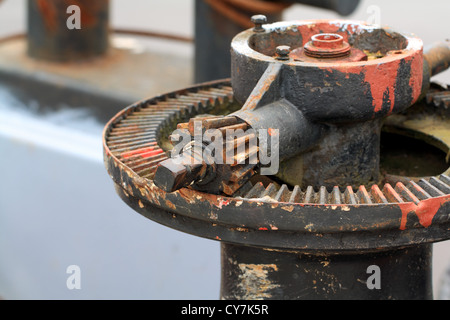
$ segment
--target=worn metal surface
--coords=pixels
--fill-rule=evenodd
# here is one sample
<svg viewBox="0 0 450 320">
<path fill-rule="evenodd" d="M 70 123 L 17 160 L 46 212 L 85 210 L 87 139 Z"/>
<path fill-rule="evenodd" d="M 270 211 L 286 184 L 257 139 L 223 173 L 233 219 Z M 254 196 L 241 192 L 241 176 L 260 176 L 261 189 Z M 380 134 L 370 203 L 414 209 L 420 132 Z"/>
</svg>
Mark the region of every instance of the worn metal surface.
<svg viewBox="0 0 450 320">
<path fill-rule="evenodd" d="M 28 0 L 28 53 L 31 57 L 45 60 L 63 62 L 85 60 L 90 59 L 104 55 L 109 50 L 109 0 L 99 0 L 95 1 L 85 0 Z M 67 21 L 74 12 L 67 12 L 70 5 L 76 5 L 80 10 L 79 15 L 80 29 L 69 29 Z"/>
<path fill-rule="evenodd" d="M 349 21 L 320 21 L 283 22 L 262 26 L 263 32 L 253 29 L 245 31 L 236 36 L 232 43 L 232 83 L 236 100 L 244 106 L 232 115 L 238 118 L 254 130 L 272 132 L 276 130 L 279 137 L 279 151 L 267 146 L 269 154 L 278 154 L 277 161 L 283 162 L 283 169 L 279 176 L 286 184 L 294 185 L 332 188 L 336 185 L 350 185 L 355 188 L 379 182 L 379 146 L 381 127 L 381 119 L 391 114 L 403 111 L 417 100 L 422 91 L 423 70 L 422 41 L 418 38 L 375 26 Z M 211 193 L 219 193 L 224 188 L 205 187 Z M 163 176 L 157 176 L 156 183 L 160 186 L 164 185 Z M 178 184 L 179 188 L 194 182 L 190 179 Z M 228 180 L 227 175 L 216 179 Z M 375 54 L 376 58 L 368 59 Z"/>
<path fill-rule="evenodd" d="M 415 108 L 409 109 L 423 93 L 423 49 L 421 39 L 362 23 L 339 21 L 311 21 L 263 25 L 264 31 L 251 29 L 238 35 L 232 42 L 232 80 L 202 84 L 138 103 L 120 113 L 105 126 L 104 137 L 105 164 L 120 197 L 136 211 L 153 220 L 181 231 L 223 242 L 222 263 L 222 297 L 228 299 L 300 299 L 427 299 L 431 298 L 431 243 L 448 239 L 450 235 L 450 177 L 445 172 L 437 176 L 413 179 L 389 177 L 387 183 L 379 180 L 379 148 L 382 120 L 395 114 L 412 118 L 418 113 Z M 197 153 L 190 147 L 182 153 L 180 162 L 166 158 L 170 150 L 167 137 L 177 126 L 192 137 L 195 133 L 195 116 L 199 116 L 201 133 L 210 128 L 223 130 L 237 125 L 270 132 L 280 129 L 280 159 L 284 165 L 282 177 L 265 177 L 255 174 L 238 176 L 241 182 L 236 189 L 222 187 L 229 183 L 233 165 L 228 165 L 229 171 L 219 171 L 215 164 L 199 163 L 192 167 L 189 160 L 201 156 L 203 144 Z M 370 292 L 360 276 L 368 264 L 378 264 L 400 281 L 400 285 L 387 285 L 380 291 Z M 145 160 L 148 152 L 162 154 L 163 159 Z M 297 48 L 305 48 L 305 55 L 318 61 L 303 61 Z M 123 163 L 130 153 L 139 158 L 128 165 Z M 429 98 L 434 101 L 438 97 L 431 92 Z M 405 287 L 414 287 L 414 292 L 405 291 Z M 348 277 L 347 270 L 355 271 Z M 297 273 L 298 279 L 290 278 Z"/>
<path fill-rule="evenodd" d="M 383 299 L 398 300 L 421 300 L 432 299 L 431 272 L 431 245 L 425 245 L 389 251 L 383 251 L 357 255 L 342 253 L 338 255 L 329 255 L 323 254 L 311 255 L 293 251 L 273 250 L 266 248 L 245 247 L 222 243 L 222 267 L 221 298 L 235 300 L 306 300 L 310 299 L 361 300 L 379 300 Z M 369 290 L 371 272 L 367 273 L 368 267 L 374 265 L 380 268 L 380 288 L 375 290 Z"/>
<path fill-rule="evenodd" d="M 166 47 L 174 50 L 170 53 L 161 53 L 151 49 L 161 44 L 154 36 L 136 36 L 136 32 L 121 29 L 118 33 L 111 29 L 111 47 L 107 54 L 101 58 L 84 61 L 75 61 L 63 63 L 57 63 L 31 58 L 27 54 L 27 39 L 24 34 L 0 40 L 0 70 L 4 73 L 23 76 L 23 77 L 60 86 L 73 87 L 83 92 L 92 93 L 100 93 L 118 98 L 124 101 L 135 101 L 147 96 L 153 96 L 167 90 L 173 90 L 187 86 L 191 83 L 193 74 L 192 61 L 192 45 L 183 41 L 165 41 Z M 126 78 L 122 76 L 129 73 L 134 75 Z"/>
<path fill-rule="evenodd" d="M 194 114 L 215 113 L 219 110 L 236 108 L 229 81 L 202 85 L 142 101 L 121 112 L 109 122 L 104 131 L 104 148 L 105 164 L 116 186 L 116 190 L 126 203 L 146 217 L 173 228 L 204 237 L 239 244 L 306 250 L 346 250 L 375 249 L 406 246 L 416 243 L 425 243 L 448 239 L 450 231 L 450 216 L 448 215 L 450 196 L 447 192 L 449 181 L 446 175 L 431 179 L 424 179 L 417 183 L 378 186 L 374 185 L 368 189 L 362 186 L 356 190 L 346 186 L 335 187 L 330 193 L 324 186 L 319 189 L 282 186 L 273 183 L 265 186 L 260 182 L 242 187 L 240 191 L 232 197 L 213 195 L 187 188 L 171 193 L 166 193 L 154 185 L 152 178 L 161 159 L 166 159 L 164 138 L 177 124 L 191 118 Z M 122 122 L 135 114 L 148 116 L 140 121 Z M 132 152 L 134 159 L 127 158 Z"/>
</svg>

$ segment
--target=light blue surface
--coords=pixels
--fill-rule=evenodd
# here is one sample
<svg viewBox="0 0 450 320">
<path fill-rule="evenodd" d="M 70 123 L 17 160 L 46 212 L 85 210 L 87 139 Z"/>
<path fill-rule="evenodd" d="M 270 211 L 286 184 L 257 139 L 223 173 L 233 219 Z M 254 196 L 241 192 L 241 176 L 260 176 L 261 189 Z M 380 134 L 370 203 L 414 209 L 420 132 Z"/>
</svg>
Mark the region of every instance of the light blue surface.
<svg viewBox="0 0 450 320">
<path fill-rule="evenodd" d="M 88 118 L 73 117 L 74 113 L 55 114 L 51 117 L 38 118 L 4 105 L 17 103 L 4 95 L 0 97 L 0 166 L 2 173 L 0 187 L 0 296 L 6 299 L 218 299 L 220 278 L 220 252 L 218 243 L 189 235 L 164 227 L 141 216 L 124 204 L 116 194 L 102 161 L 101 136 L 102 126 L 94 123 Z M 66 267 L 77 264 L 81 269 L 81 290 L 69 290 L 66 285 L 67 278 Z"/>
</svg>

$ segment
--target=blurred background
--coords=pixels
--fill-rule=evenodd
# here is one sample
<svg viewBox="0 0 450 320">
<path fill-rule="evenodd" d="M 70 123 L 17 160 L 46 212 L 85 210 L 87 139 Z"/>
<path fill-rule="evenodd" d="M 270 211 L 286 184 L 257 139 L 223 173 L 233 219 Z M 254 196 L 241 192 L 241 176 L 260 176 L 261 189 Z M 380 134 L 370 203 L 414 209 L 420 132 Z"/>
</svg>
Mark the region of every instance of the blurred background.
<svg viewBox="0 0 450 320">
<path fill-rule="evenodd" d="M 178 36 L 178 40 L 159 36 L 138 36 L 134 34 L 118 34 L 113 37 L 114 54 L 108 62 L 100 61 L 63 68 L 51 63 L 37 63 L 21 56 L 25 46 L 19 35 L 27 31 L 27 0 L 2 0 L 0 5 L 0 63 L 0 166 L 2 173 L 0 188 L 0 296 L 4 299 L 218 299 L 220 284 L 220 243 L 184 234 L 159 225 L 137 214 L 120 200 L 103 165 L 101 138 L 102 129 L 109 118 L 132 102 L 194 84 L 194 61 L 195 11 L 194 0 L 111 0 L 110 23 L 113 29 L 142 30 Z M 381 23 L 397 30 L 415 34 L 429 44 L 450 38 L 449 0 L 422 1 L 418 0 L 362 0 L 356 10 L 346 18 Z M 445 274 L 450 262 L 450 243 L 444 242 L 434 245 L 433 281 L 436 298 L 450 298 L 444 283 L 449 276 Z M 324 19 L 343 18 L 335 12 L 295 3 L 281 14 L 284 20 Z M 69 290 L 65 282 L 70 275 L 66 271 L 70 265 L 79 265 L 81 272 L 81 290 Z M 432 79 L 444 83 L 450 83 L 450 71 Z M 67 85 L 76 89 L 54 93 L 52 88 Z M 25 85 L 23 79 L 33 79 Z"/>
</svg>

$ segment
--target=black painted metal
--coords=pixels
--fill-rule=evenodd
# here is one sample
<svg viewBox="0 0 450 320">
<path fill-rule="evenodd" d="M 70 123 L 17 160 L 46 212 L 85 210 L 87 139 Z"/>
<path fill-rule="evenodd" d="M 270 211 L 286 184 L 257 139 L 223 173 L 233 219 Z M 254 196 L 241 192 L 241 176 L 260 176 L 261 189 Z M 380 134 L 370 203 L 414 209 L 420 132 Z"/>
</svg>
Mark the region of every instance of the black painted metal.
<svg viewBox="0 0 450 320">
<path fill-rule="evenodd" d="M 324 252 L 317 252 L 310 254 L 294 251 L 284 251 L 246 246 L 240 246 L 222 243 L 222 266 L 221 299 L 256 299 L 293 300 L 423 300 L 433 299 L 431 275 L 432 245 L 424 245 L 387 251 L 351 253 L 341 252 L 337 255 L 331 255 Z"/>
<path fill-rule="evenodd" d="M 195 83 L 199 83 L 219 79 L 229 78 L 231 65 L 230 53 L 230 44 L 234 36 L 245 29 L 229 19 L 215 11 L 212 7 L 203 0 L 195 0 L 195 68 Z M 335 11 L 342 15 L 349 15 L 358 7 L 359 0 L 297 0 L 285 2 L 299 3 Z M 267 14 L 267 22 L 270 23 L 282 20 L 282 12 L 274 14 Z M 249 17 L 260 12 L 245 12 Z"/>
</svg>

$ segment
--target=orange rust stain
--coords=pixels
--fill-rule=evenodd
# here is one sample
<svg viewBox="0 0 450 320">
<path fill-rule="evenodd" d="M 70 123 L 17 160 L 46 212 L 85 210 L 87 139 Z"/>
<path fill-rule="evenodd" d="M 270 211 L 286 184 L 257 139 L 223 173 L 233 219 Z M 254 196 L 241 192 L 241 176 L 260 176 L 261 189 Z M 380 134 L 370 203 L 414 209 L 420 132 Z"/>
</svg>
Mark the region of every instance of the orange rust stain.
<svg viewBox="0 0 450 320">
<path fill-rule="evenodd" d="M 413 203 L 409 203 L 399 206 L 402 212 L 402 216 L 401 221 L 400 230 L 406 230 L 407 217 L 408 213 L 413 212 L 418 216 L 419 222 L 423 227 L 428 228 L 432 223 L 433 218 L 441 207 L 441 206 L 450 201 L 450 197 L 445 196 L 441 197 L 433 198 L 421 201 L 417 206 Z"/>
<path fill-rule="evenodd" d="M 37 6 L 39 11 L 41 12 L 46 28 L 51 31 L 55 31 L 58 27 L 57 17 L 58 17 L 56 8 L 53 4 L 46 0 L 37 0 Z"/>
<path fill-rule="evenodd" d="M 220 199 L 219 204 L 215 206 L 218 207 L 220 209 L 222 209 L 223 206 L 228 206 L 230 202 L 231 201 L 227 200 Z"/>
<path fill-rule="evenodd" d="M 176 208 L 176 207 L 171 201 L 167 200 L 165 202 L 167 206 L 171 209 L 175 210 Z"/>
<path fill-rule="evenodd" d="M 71 5 L 77 5 L 80 9 L 80 13 L 81 25 L 84 27 L 91 27 L 95 26 L 98 22 L 97 18 L 99 14 L 105 7 L 108 1 L 102 0 L 89 1 L 83 0 L 66 0 L 67 7 Z"/>
<path fill-rule="evenodd" d="M 259 230 L 262 231 L 268 231 L 268 228 L 262 227 L 260 227 Z"/>
</svg>

